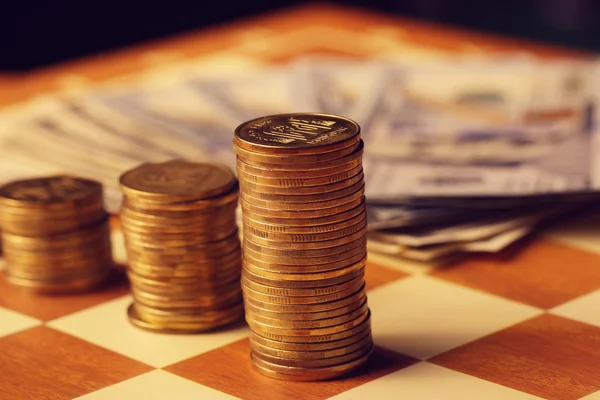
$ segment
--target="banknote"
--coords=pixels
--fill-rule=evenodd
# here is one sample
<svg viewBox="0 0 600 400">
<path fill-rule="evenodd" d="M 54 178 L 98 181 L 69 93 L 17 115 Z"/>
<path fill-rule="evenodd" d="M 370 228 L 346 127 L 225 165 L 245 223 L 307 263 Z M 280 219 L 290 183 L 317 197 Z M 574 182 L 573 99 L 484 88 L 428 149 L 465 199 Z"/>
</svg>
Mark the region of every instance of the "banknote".
<svg viewBox="0 0 600 400">
<path fill-rule="evenodd" d="M 184 138 L 204 148 L 211 147 L 216 143 L 224 142 L 226 136 L 230 134 L 232 125 L 228 123 L 228 119 L 222 118 L 211 102 L 183 85 L 178 85 L 162 88 L 138 88 L 131 90 L 122 90 L 96 93 L 87 99 L 87 103 L 96 102 L 116 112 Z"/>
<path fill-rule="evenodd" d="M 291 84 L 298 109 L 346 116 L 362 124 L 371 112 L 378 94 L 373 88 L 382 86 L 383 72 L 388 64 L 375 60 L 369 61 L 328 57 L 303 57 L 293 62 L 290 67 L 292 77 Z"/>
<path fill-rule="evenodd" d="M 235 127 L 245 121 L 263 116 L 284 113 L 308 111 L 306 110 L 298 109 L 295 103 L 290 84 L 291 77 L 287 70 L 279 68 L 268 68 L 262 71 L 225 79 L 210 79 L 194 78 L 185 80 L 185 86 L 197 94 L 211 100 L 212 104 L 218 106 L 219 112 L 211 112 L 216 118 L 227 121 Z M 232 134 L 230 128 L 228 136 Z"/>
<path fill-rule="evenodd" d="M 383 242 L 377 239 L 370 239 L 367 247 L 371 251 L 400 257 L 412 260 L 430 263 L 442 259 L 448 259 L 453 255 L 457 255 L 461 253 L 495 253 L 501 251 L 529 234 L 533 230 L 534 226 L 518 226 L 513 228 L 488 237 L 468 242 L 454 242 L 438 244 L 419 248 L 414 248 L 393 243 L 387 242 Z"/>
<path fill-rule="evenodd" d="M 390 66 L 373 110 L 363 128 L 366 145 L 364 166 L 371 185 L 368 193 L 373 200 L 389 200 L 402 196 L 437 196 L 516 195 L 565 192 L 590 189 L 591 173 L 591 144 L 597 133 L 587 124 L 591 102 L 589 93 L 590 63 L 560 63 L 556 66 L 537 63 L 501 63 L 497 66 L 483 62 L 468 64 L 459 63 L 419 69 L 413 67 Z"/>
<path fill-rule="evenodd" d="M 505 218 L 504 222 L 499 214 L 473 222 L 458 224 L 441 229 L 434 229 L 426 228 L 411 232 L 370 232 L 368 247 L 373 252 L 426 262 L 450 260 L 463 253 L 476 252 L 493 253 L 501 251 L 533 232 L 541 225 L 553 222 L 574 212 L 584 210 L 598 201 L 588 198 L 577 202 L 571 202 L 567 204 L 556 204 L 543 209 L 518 211 L 521 215 Z"/>
<path fill-rule="evenodd" d="M 565 206 L 550 205 L 545 207 L 528 208 L 524 207 L 517 210 L 500 212 L 493 212 L 480 213 L 476 216 L 470 215 L 458 220 L 444 223 L 437 221 L 433 224 L 421 225 L 414 227 L 401 227 L 382 230 L 370 233 L 371 239 L 412 247 L 422 247 L 446 243 L 465 242 L 471 242 L 484 239 L 519 227 L 532 225 L 536 221 L 541 220 L 562 210 Z"/>
<path fill-rule="evenodd" d="M 421 207 L 414 205 L 408 206 L 404 206 L 392 204 L 370 204 L 367 209 L 368 227 L 369 231 L 375 231 L 396 228 L 408 228 L 418 226 L 425 226 L 434 223 L 455 223 L 458 221 L 463 221 L 467 218 L 473 218 L 477 215 L 484 215 L 485 211 L 462 210 L 440 207 Z"/>
<path fill-rule="evenodd" d="M 500 220 L 494 228 L 492 225 L 476 227 L 463 231 L 458 227 L 453 233 L 447 232 L 445 236 L 432 236 L 425 240 L 418 241 L 412 240 L 406 240 L 408 236 L 396 237 L 392 234 L 387 235 L 376 232 L 370 233 L 368 246 L 369 250 L 384 254 L 403 257 L 408 259 L 425 262 L 430 262 L 462 253 L 495 253 L 501 251 L 534 231 L 539 224 L 573 210 L 565 208 L 557 207 L 555 209 L 537 213 L 515 220 L 509 221 L 502 226 Z M 419 246 L 414 246 L 405 243 L 419 244 Z"/>
</svg>

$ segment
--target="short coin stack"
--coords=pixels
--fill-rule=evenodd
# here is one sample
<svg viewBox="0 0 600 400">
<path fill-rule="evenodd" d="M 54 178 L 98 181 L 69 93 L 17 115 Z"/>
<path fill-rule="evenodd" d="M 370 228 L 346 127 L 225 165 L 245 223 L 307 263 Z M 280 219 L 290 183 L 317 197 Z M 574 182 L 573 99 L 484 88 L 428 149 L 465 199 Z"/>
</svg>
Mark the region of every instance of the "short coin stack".
<svg viewBox="0 0 600 400">
<path fill-rule="evenodd" d="M 241 248 L 235 213 L 238 202 L 239 183 L 230 169 L 215 165 L 176 160 L 164 163 L 143 164 L 123 174 L 119 181 L 125 197 L 120 215 L 128 257 L 128 272 L 134 301 L 127 311 L 131 324 L 143 329 L 166 333 L 191 333 L 211 330 L 243 320 L 243 307 L 240 283 L 241 265 Z"/>
<path fill-rule="evenodd" d="M 0 224 L 2 228 L 2 238 L 3 254 L 6 264 L 4 274 L 10 283 L 29 288 L 42 293 L 59 293 L 78 292 L 91 289 L 104 281 L 112 269 L 113 265 L 110 236 L 109 217 L 104 208 L 102 185 L 96 181 L 67 176 L 53 176 L 11 182 L 0 188 Z"/>
<path fill-rule="evenodd" d="M 325 380 L 347 374 L 365 363 L 373 348 L 364 277 L 366 258 L 366 211 L 364 193 L 364 179 L 361 164 L 363 148 L 359 126 L 351 121 L 337 116 L 317 114 L 288 114 L 260 118 L 240 125 L 236 130 L 234 139 L 244 230 L 242 284 L 247 322 L 250 327 L 251 358 L 256 369 L 265 375 L 280 379 L 304 381 Z"/>
</svg>

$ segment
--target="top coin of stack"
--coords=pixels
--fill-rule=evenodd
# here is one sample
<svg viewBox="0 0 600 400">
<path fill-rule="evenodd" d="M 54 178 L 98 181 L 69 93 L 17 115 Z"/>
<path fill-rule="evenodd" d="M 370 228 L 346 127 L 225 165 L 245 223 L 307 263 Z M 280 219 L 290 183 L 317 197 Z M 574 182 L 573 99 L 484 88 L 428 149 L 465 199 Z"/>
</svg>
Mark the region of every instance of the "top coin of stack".
<svg viewBox="0 0 600 400">
<path fill-rule="evenodd" d="M 366 260 L 366 210 L 364 192 L 364 179 L 361 163 L 363 148 L 359 125 L 339 116 L 316 114 L 287 114 L 260 118 L 244 123 L 236 129 L 234 138 L 243 222 L 243 263 L 242 284 L 247 322 L 250 327 L 251 358 L 256 369 L 265 375 L 281 379 L 306 381 L 330 379 L 346 374 L 366 363 L 373 347 L 370 325 L 370 313 L 365 292 L 364 271 Z"/>
<path fill-rule="evenodd" d="M 3 255 L 6 261 L 5 275 L 7 280 L 13 284 L 28 287 L 40 292 L 53 293 L 74 292 L 92 288 L 104 280 L 108 275 L 113 265 L 110 237 L 109 218 L 104 208 L 102 185 L 95 181 L 67 176 L 49 177 L 16 181 L 7 184 L 0 188 L 0 224 L 2 228 Z"/>
<path fill-rule="evenodd" d="M 177 160 L 158 164 L 144 164 L 124 173 L 119 180 L 125 196 L 120 216 L 129 260 L 128 270 L 134 301 L 128 311 L 130 322 L 140 328 L 166 333 L 190 333 L 210 330 L 243 320 L 242 294 L 240 285 L 241 263 L 241 248 L 235 213 L 238 200 L 238 183 L 231 169 L 216 165 Z"/>
</svg>

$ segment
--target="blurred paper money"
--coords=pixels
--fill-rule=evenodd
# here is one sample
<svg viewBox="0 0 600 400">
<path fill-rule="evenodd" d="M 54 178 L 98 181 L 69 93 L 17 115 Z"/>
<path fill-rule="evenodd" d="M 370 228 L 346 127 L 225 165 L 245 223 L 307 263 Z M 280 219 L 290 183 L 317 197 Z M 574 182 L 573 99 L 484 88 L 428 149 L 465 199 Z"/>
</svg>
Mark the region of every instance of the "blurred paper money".
<svg viewBox="0 0 600 400">
<path fill-rule="evenodd" d="M 580 204 L 548 205 L 544 207 L 526 208 L 517 211 L 489 212 L 475 216 L 454 224 L 431 224 L 423 226 L 396 228 L 369 232 L 369 245 L 371 250 L 392 255 L 397 255 L 421 261 L 432 261 L 459 252 L 498 252 L 530 233 L 538 224 L 569 212 L 577 205 L 584 205 L 589 202 L 581 202 Z"/>
<path fill-rule="evenodd" d="M 108 210 L 118 212 L 121 200 L 117 177 L 125 170 L 144 162 L 155 162 L 178 158 L 226 164 L 236 169 L 231 137 L 236 126 L 249 119 L 282 112 L 318 112 L 339 114 L 356 120 L 361 126 L 365 149 L 363 160 L 368 208 L 370 250 L 429 262 L 464 252 L 496 252 L 521 238 L 542 223 L 595 200 L 600 186 L 600 144 L 595 111 L 600 91 L 600 64 L 596 59 L 544 62 L 529 56 L 516 54 L 490 58 L 448 57 L 442 62 L 365 60 L 313 56 L 267 67 L 238 56 L 193 60 L 91 90 L 46 96 L 0 112 L 0 181 L 6 181 L 36 175 L 69 173 L 100 180 L 105 188 Z"/>
</svg>

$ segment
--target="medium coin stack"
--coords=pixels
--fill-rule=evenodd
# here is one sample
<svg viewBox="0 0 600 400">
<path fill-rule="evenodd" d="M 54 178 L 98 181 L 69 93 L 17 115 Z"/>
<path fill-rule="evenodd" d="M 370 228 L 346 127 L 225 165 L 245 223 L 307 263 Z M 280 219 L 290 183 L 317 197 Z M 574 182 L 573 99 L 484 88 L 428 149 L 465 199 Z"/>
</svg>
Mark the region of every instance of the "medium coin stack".
<svg viewBox="0 0 600 400">
<path fill-rule="evenodd" d="M 120 185 L 125 197 L 120 214 L 128 258 L 128 274 L 134 301 L 127 311 L 130 322 L 139 328 L 166 333 L 191 333 L 211 330 L 243 320 L 243 307 L 240 283 L 241 265 L 241 248 L 235 213 L 238 202 L 238 181 L 230 169 L 216 165 L 176 160 L 164 163 L 143 164 L 123 174 L 120 179 Z"/>
<path fill-rule="evenodd" d="M 347 374 L 365 363 L 373 348 L 364 278 L 366 258 L 366 210 L 364 194 L 364 179 L 361 165 L 363 149 L 359 125 L 339 116 L 316 114 L 287 114 L 260 118 L 246 122 L 236 129 L 234 138 L 243 222 L 243 264 L 242 281 L 246 318 L 250 328 L 251 358 L 255 369 L 268 376 L 286 380 L 309 381 L 330 379 Z"/>
<path fill-rule="evenodd" d="M 96 181 L 67 176 L 54 176 L 10 182 L 0 188 L 0 219 L 3 254 L 6 263 L 4 273 L 8 282 L 44 293 L 57 293 L 78 292 L 90 289 L 102 283 L 112 270 L 113 264 L 110 236 L 109 217 L 104 208 L 102 185 Z"/>
</svg>

